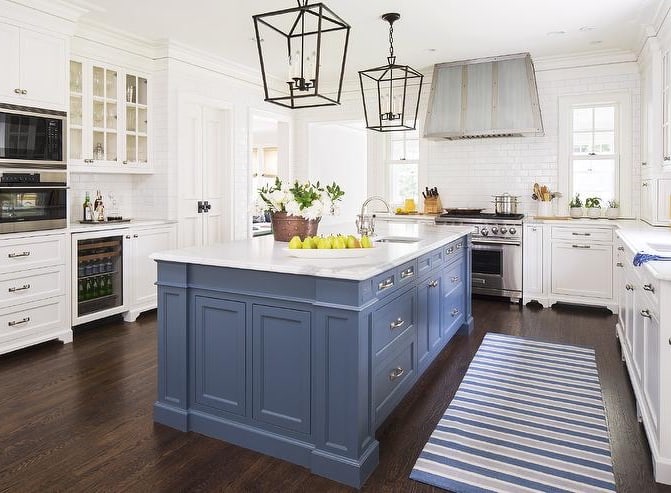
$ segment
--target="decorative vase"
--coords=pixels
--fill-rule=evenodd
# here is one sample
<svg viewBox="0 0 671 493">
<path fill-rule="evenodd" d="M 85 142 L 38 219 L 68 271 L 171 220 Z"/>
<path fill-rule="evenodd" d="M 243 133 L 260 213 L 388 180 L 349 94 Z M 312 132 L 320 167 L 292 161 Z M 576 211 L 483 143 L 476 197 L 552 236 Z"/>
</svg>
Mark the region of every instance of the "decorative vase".
<svg viewBox="0 0 671 493">
<path fill-rule="evenodd" d="M 307 236 L 312 236 L 316 235 L 319 222 L 321 218 L 309 220 L 299 216 L 289 215 L 285 212 L 272 212 L 271 218 L 273 234 L 276 241 L 288 242 L 294 236 L 299 236 L 302 240 Z"/>
<path fill-rule="evenodd" d="M 609 207 L 606 211 L 606 217 L 609 219 L 613 220 L 618 218 L 619 214 L 619 208 L 615 208 Z"/>
<path fill-rule="evenodd" d="M 589 208 L 587 208 L 587 216 L 590 218 L 600 218 L 601 216 L 601 208 L 593 207 Z"/>
<path fill-rule="evenodd" d="M 571 207 L 570 210 L 570 217 L 573 218 L 581 218 L 583 215 L 583 208 L 581 207 Z"/>
</svg>

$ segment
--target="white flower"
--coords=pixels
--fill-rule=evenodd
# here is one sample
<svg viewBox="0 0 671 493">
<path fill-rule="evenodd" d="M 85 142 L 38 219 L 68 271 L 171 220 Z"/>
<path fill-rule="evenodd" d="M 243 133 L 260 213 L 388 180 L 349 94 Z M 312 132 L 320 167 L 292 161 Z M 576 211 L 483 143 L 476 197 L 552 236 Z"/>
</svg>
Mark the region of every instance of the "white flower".
<svg viewBox="0 0 671 493">
<path fill-rule="evenodd" d="M 294 200 L 289 200 L 289 201 L 285 203 L 285 207 L 286 211 L 289 215 L 293 215 L 300 216 L 301 214 L 300 207 L 298 203 Z"/>
</svg>

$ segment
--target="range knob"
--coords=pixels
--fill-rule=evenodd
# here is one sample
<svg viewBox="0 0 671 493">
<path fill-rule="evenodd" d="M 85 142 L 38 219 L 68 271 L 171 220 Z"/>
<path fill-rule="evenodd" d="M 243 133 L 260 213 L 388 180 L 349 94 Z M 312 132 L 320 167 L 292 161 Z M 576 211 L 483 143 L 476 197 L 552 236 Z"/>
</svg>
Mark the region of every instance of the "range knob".
<svg viewBox="0 0 671 493">
<path fill-rule="evenodd" d="M 498 233 L 498 227 L 496 226 L 492 226 L 491 229 L 492 234 L 494 234 L 494 235 Z"/>
<path fill-rule="evenodd" d="M 509 232 L 511 235 L 515 235 L 516 233 L 517 232 L 515 227 L 510 227 Z"/>
<path fill-rule="evenodd" d="M 489 232 L 487 228 L 486 227 L 482 227 L 480 231 L 481 235 L 484 236 L 488 236 Z"/>
<path fill-rule="evenodd" d="M 505 226 L 501 226 L 500 230 L 501 234 L 505 234 L 508 231 L 506 227 Z"/>
</svg>

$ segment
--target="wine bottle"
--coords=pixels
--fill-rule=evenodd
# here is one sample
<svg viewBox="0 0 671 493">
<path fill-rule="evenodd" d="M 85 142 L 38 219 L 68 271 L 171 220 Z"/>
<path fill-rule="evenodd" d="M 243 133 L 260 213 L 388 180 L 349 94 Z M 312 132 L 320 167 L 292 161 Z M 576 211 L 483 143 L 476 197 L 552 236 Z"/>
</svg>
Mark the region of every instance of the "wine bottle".
<svg viewBox="0 0 671 493">
<path fill-rule="evenodd" d="M 83 205 L 83 220 L 86 221 L 91 221 L 93 218 L 92 209 L 92 205 L 90 199 L 89 192 L 86 192 L 85 197 L 85 199 Z"/>
</svg>

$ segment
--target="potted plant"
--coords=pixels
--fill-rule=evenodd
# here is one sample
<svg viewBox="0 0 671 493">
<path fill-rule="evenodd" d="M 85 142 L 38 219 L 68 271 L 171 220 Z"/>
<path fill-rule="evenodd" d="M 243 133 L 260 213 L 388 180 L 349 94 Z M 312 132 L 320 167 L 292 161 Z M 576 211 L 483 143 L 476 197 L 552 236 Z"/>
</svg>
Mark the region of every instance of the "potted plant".
<svg viewBox="0 0 671 493">
<path fill-rule="evenodd" d="M 612 199 L 607 202 L 608 206 L 607 210 L 606 211 L 606 217 L 609 219 L 617 219 L 619 215 L 619 203 L 614 199 Z"/>
<path fill-rule="evenodd" d="M 601 215 L 601 199 L 598 197 L 590 197 L 585 199 L 585 207 L 587 210 L 587 216 L 590 218 L 599 218 Z"/>
<path fill-rule="evenodd" d="M 293 236 L 299 236 L 302 240 L 307 236 L 316 236 L 319 221 L 324 214 L 334 215 L 337 211 L 336 203 L 343 197 L 344 193 L 336 183 L 323 187 L 319 182 L 313 183 L 307 182 L 301 183 L 297 180 L 291 185 L 284 183 L 276 176 L 275 183 L 258 189 L 259 197 L 257 204 L 257 210 L 270 212 L 273 232 L 275 240 L 288 242 Z"/>
<path fill-rule="evenodd" d="M 570 216 L 573 218 L 579 218 L 583 216 L 583 204 L 579 193 L 576 193 L 575 197 L 569 202 L 570 212 Z"/>
</svg>

